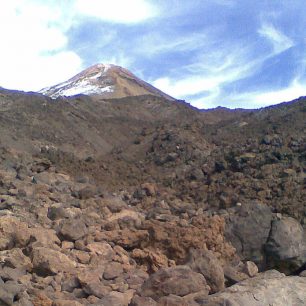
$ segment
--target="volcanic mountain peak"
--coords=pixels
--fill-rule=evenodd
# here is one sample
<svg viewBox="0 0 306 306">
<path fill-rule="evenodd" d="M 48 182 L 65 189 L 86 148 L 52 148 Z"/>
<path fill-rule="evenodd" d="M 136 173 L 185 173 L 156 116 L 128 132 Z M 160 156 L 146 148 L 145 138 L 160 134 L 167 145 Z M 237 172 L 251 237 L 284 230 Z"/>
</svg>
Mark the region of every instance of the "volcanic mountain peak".
<svg viewBox="0 0 306 306">
<path fill-rule="evenodd" d="M 78 94 L 93 95 L 98 95 L 107 98 L 120 98 L 130 96 L 136 96 L 149 94 L 166 98 L 173 101 L 174 99 L 151 85 L 140 79 L 126 69 L 112 64 L 97 64 L 84 70 L 67 81 L 41 90 L 40 93 L 55 98 L 62 96 L 73 96 Z"/>
</svg>

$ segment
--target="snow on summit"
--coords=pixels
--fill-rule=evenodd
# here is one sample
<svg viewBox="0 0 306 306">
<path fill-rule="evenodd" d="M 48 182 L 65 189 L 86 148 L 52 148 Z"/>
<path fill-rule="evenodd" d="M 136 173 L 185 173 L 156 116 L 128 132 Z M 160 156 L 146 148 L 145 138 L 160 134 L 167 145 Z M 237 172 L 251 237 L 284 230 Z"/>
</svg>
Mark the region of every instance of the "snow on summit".
<svg viewBox="0 0 306 306">
<path fill-rule="evenodd" d="M 106 73 L 115 65 L 107 64 L 98 64 L 91 67 L 78 74 L 69 80 L 51 87 L 45 88 L 40 91 L 40 92 L 53 98 L 56 98 L 60 96 L 72 96 L 80 94 L 90 95 L 106 93 L 110 93 L 114 91 L 114 84 L 111 84 L 112 80 L 108 78 Z"/>
<path fill-rule="evenodd" d="M 120 98 L 130 96 L 149 95 L 147 94 L 161 96 L 172 100 L 174 99 L 156 88 L 137 77 L 125 68 L 111 64 L 97 64 L 86 69 L 70 79 L 57 85 L 42 89 L 40 92 L 41 93 L 55 99 L 61 96 L 72 96 L 80 94 L 89 95 L 98 95 L 104 98 Z"/>
</svg>

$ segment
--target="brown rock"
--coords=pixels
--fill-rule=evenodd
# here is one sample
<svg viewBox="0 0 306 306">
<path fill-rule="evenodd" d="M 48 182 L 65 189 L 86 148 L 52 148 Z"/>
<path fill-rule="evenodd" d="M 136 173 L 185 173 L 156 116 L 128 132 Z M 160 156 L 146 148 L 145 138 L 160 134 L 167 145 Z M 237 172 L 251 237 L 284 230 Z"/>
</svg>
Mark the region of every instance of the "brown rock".
<svg viewBox="0 0 306 306">
<path fill-rule="evenodd" d="M 20 221 L 15 217 L 9 216 L 5 216 L 0 218 L 0 234 L 1 232 L 0 241 L 0 251 L 3 250 L 10 249 L 14 247 L 19 247 L 21 248 L 26 246 L 30 239 L 30 232 L 28 227 L 26 223 Z"/>
<path fill-rule="evenodd" d="M 160 250 L 153 251 L 148 249 L 134 249 L 132 252 L 131 257 L 136 260 L 137 264 L 143 265 L 147 267 L 147 271 L 151 272 L 156 272 L 161 268 L 165 268 L 173 266 L 175 266 L 175 262 L 173 260 L 169 260 Z"/>
<path fill-rule="evenodd" d="M 37 247 L 32 252 L 32 257 L 33 271 L 39 275 L 45 276 L 48 275 L 55 275 L 61 271 L 67 271 L 67 272 L 72 270 L 76 267 L 76 263 L 68 258 L 67 256 L 60 252 L 50 249 L 43 247 Z"/>
<path fill-rule="evenodd" d="M 115 254 L 115 253 L 112 248 L 108 243 L 104 242 L 92 242 L 87 245 L 85 249 L 87 251 L 95 254 L 99 256 L 100 260 L 101 258 L 104 260 L 110 261 L 114 258 Z"/>
<path fill-rule="evenodd" d="M 75 248 L 74 247 L 74 243 L 70 241 L 62 241 L 61 247 L 63 248 L 61 249 L 67 249 L 67 250 Z"/>
<path fill-rule="evenodd" d="M 150 233 L 150 239 L 147 241 L 142 241 L 141 248 L 142 249 L 150 247 L 150 249 L 158 249 L 166 255 L 170 253 L 171 255 L 171 259 L 178 263 L 185 262 L 189 252 L 190 248 L 203 249 L 203 250 L 208 249 L 220 253 L 223 259 L 231 259 L 235 253 L 235 249 L 230 244 L 225 241 L 224 234 L 224 219 L 219 216 L 208 217 L 201 215 L 192 218 L 192 223 L 188 222 L 187 226 L 179 226 L 176 221 L 163 222 L 155 220 L 146 220 L 143 227 Z"/>
<path fill-rule="evenodd" d="M 87 252 L 78 250 L 72 250 L 71 253 L 78 262 L 84 264 L 88 264 L 90 262 L 90 258 L 91 258 L 89 254 Z"/>
<path fill-rule="evenodd" d="M 124 248 L 136 248 L 140 247 L 141 244 L 144 243 L 149 240 L 149 234 L 147 230 L 126 229 L 124 230 L 117 230 L 100 232 L 96 234 L 96 239 L 100 241 L 104 240 L 115 243 Z"/>
<path fill-rule="evenodd" d="M 220 291 L 224 289 L 224 274 L 223 269 L 220 262 L 216 257 L 213 252 L 206 250 L 194 250 L 193 248 L 190 252 L 187 264 L 192 270 L 203 275 L 211 289 L 209 293 L 214 293 Z"/>
<path fill-rule="evenodd" d="M 34 298 L 32 300 L 33 305 L 36 306 L 52 306 L 52 300 L 49 299 L 44 293 L 40 292 L 39 292 L 37 293 L 36 293 Z"/>
<path fill-rule="evenodd" d="M 166 296 L 170 294 L 181 296 L 184 296 L 194 292 L 203 291 L 209 292 L 209 287 L 207 286 L 205 278 L 200 274 L 192 271 L 189 267 L 185 266 L 177 266 L 172 268 L 162 269 L 157 272 L 153 274 L 146 280 L 141 289 L 141 295 L 146 297 L 150 297 L 157 301 L 161 296 Z"/>
<path fill-rule="evenodd" d="M 130 304 L 130 306 L 157 306 L 157 302 L 152 299 L 153 298 L 148 297 L 134 296 Z"/>
<path fill-rule="evenodd" d="M 86 235 L 87 231 L 87 228 L 83 220 L 77 219 L 70 219 L 68 220 L 63 220 L 61 224 L 60 234 L 63 238 L 68 240 L 69 241 L 75 241 L 82 238 Z"/>
<path fill-rule="evenodd" d="M 116 262 L 113 262 L 107 265 L 103 274 L 103 278 L 106 280 L 111 280 L 116 278 L 123 273 L 123 269 L 121 264 Z"/>
<path fill-rule="evenodd" d="M 87 267 L 85 270 L 79 272 L 77 276 L 77 278 L 82 287 L 86 286 L 91 283 L 98 282 L 99 282 L 101 278 L 104 271 L 104 267 L 103 266 L 101 267 L 102 266 L 95 268 L 88 269 Z"/>
<path fill-rule="evenodd" d="M 92 295 L 98 298 L 102 298 L 108 294 L 111 290 L 110 287 L 105 286 L 102 282 L 98 281 L 94 281 L 94 282 L 87 283 L 83 288 L 84 292 L 88 294 L 88 295 Z"/>
<path fill-rule="evenodd" d="M 17 248 L 7 251 L 0 252 L 0 260 L 6 264 L 4 265 L 15 269 L 23 269 L 29 271 L 33 270 L 32 269 L 32 264 L 30 258 L 24 255 L 21 249 Z"/>
<path fill-rule="evenodd" d="M 168 295 L 170 296 L 165 296 L 159 299 L 158 302 L 158 306 L 190 306 L 190 304 L 183 298 L 179 296 L 173 295 Z"/>
<path fill-rule="evenodd" d="M 31 228 L 30 232 L 31 234 L 32 239 L 34 239 L 36 243 L 40 246 L 53 248 L 55 245 L 56 247 L 60 245 L 60 241 L 56 234 L 55 230 L 51 229 L 47 229 L 40 227 L 36 228 Z"/>
<path fill-rule="evenodd" d="M 145 191 L 147 196 L 152 196 L 150 197 L 156 196 L 157 192 L 157 186 L 155 184 L 149 183 L 145 183 L 141 185 L 141 188 Z"/>
<path fill-rule="evenodd" d="M 105 306 L 111 306 L 115 305 L 122 306 L 128 306 L 131 299 L 124 294 L 116 291 L 113 291 L 111 292 L 103 298 L 101 300 L 101 304 Z"/>
</svg>

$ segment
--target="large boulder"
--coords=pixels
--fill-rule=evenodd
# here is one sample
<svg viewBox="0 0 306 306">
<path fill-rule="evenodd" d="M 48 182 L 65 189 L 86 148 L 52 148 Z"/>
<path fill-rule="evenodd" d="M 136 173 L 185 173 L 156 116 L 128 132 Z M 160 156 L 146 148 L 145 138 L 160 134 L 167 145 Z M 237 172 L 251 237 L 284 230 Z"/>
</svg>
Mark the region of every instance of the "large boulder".
<svg viewBox="0 0 306 306">
<path fill-rule="evenodd" d="M 294 276 L 287 277 L 283 274 L 275 270 L 271 270 L 266 272 L 258 274 L 258 276 L 243 281 L 226 289 L 222 292 L 217 293 L 201 299 L 197 299 L 198 304 L 210 306 L 233 305 L 264 306 L 275 305 L 279 306 L 298 305 L 306 305 L 306 278 L 302 277 Z"/>
<path fill-rule="evenodd" d="M 294 272 L 303 266 L 306 262 L 306 234 L 298 221 L 290 217 L 282 218 L 283 219 L 273 221 L 269 238 L 265 246 L 265 250 L 267 257 L 267 263 L 269 267 L 274 267 L 283 272 L 289 274 L 292 272 Z"/>
<path fill-rule="evenodd" d="M 261 267 L 264 265 L 264 246 L 268 239 L 271 226 L 272 217 L 272 213 L 269 207 L 263 204 L 256 202 L 250 202 L 237 207 L 236 213 L 229 215 L 226 221 L 225 234 L 226 238 L 231 242 L 236 249 L 242 260 L 251 260 Z"/>
<path fill-rule="evenodd" d="M 182 297 L 195 292 L 204 291 L 208 294 L 209 288 L 203 275 L 195 272 L 191 270 L 188 266 L 178 266 L 174 267 L 161 269 L 157 272 L 151 275 L 144 283 L 141 288 L 141 296 L 150 297 L 157 301 L 161 297 L 170 295 L 171 294 Z"/>
</svg>

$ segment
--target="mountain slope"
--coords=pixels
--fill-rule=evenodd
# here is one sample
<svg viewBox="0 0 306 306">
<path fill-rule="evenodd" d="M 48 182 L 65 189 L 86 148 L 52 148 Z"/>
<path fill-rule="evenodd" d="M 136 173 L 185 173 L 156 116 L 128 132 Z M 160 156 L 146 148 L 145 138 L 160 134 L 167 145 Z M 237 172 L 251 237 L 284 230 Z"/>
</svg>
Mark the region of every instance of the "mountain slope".
<svg viewBox="0 0 306 306">
<path fill-rule="evenodd" d="M 174 100 L 173 98 L 147 83 L 137 77 L 129 71 L 119 66 L 108 64 L 97 64 L 86 69 L 67 81 L 54 86 L 42 89 L 39 93 L 55 98 L 62 96 L 72 96 L 80 94 L 91 95 L 98 95 L 107 98 L 120 98 L 129 96 L 152 95 L 165 98 L 170 100 Z"/>
<path fill-rule="evenodd" d="M 248 292 L 265 297 L 274 293 L 261 292 L 261 280 L 271 282 L 271 275 L 277 277 L 273 280 L 274 292 L 283 294 L 284 284 L 293 281 L 291 294 L 300 296 L 298 303 L 286 300 L 283 305 L 306 305 L 305 277 L 285 277 L 274 270 L 257 276 L 257 270 L 276 269 L 288 274 L 297 274 L 305 270 L 306 200 L 305 182 L 306 174 L 306 98 L 260 110 L 234 111 L 220 109 L 202 112 L 181 101 L 173 101 L 152 95 L 132 96 L 116 99 L 106 99 L 100 95 L 51 98 L 38 93 L 25 93 L 0 89 L 0 305 L 5 297 L 5 305 L 203 305 L 220 296 L 213 294 L 231 285 L 245 279 L 241 286 L 248 285 Z M 249 300 L 243 300 L 240 305 L 250 305 Z M 229 299 L 236 296 L 229 292 Z"/>
</svg>

